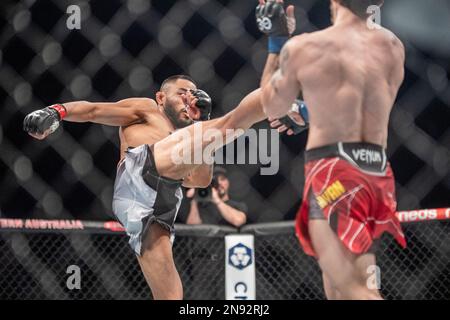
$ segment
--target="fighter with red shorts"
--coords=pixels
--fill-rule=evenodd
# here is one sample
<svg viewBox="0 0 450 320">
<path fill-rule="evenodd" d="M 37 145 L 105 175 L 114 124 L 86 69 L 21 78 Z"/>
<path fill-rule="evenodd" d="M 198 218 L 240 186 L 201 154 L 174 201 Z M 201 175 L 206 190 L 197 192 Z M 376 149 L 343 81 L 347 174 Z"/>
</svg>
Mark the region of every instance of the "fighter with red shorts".
<svg viewBox="0 0 450 320">
<path fill-rule="evenodd" d="M 329 0 L 333 25 L 327 29 L 294 37 L 285 43 L 280 54 L 280 68 L 263 87 L 262 102 L 266 115 L 273 119 L 281 119 L 290 109 L 291 104 L 301 92 L 308 109 L 309 121 L 309 133 L 306 147 L 305 184 L 303 203 L 298 213 L 296 229 L 301 245 L 306 253 L 315 257 L 322 271 L 325 294 L 330 299 L 381 299 L 379 283 L 372 284 L 373 270 L 378 270 L 373 245 L 383 232 L 389 232 L 404 247 L 406 242 L 395 214 L 396 205 L 393 174 L 386 157 L 389 117 L 404 77 L 405 50 L 401 41 L 390 31 L 368 20 L 369 6 L 381 6 L 384 0 Z M 294 133 L 290 125 L 278 120 L 272 122 L 272 126 L 290 134 Z"/>
<path fill-rule="evenodd" d="M 316 256 L 312 246 L 308 230 L 308 219 L 325 219 L 342 242 L 351 252 L 358 254 L 373 252 L 374 239 L 379 239 L 384 232 L 390 232 L 402 246 L 406 247 L 406 242 L 399 223 L 396 217 L 395 183 L 391 167 L 387 160 L 386 153 L 382 147 L 366 143 L 339 143 L 334 145 L 308 150 L 306 154 L 305 177 L 306 177 L 302 205 L 297 216 L 296 231 L 305 252 L 309 255 Z"/>
</svg>

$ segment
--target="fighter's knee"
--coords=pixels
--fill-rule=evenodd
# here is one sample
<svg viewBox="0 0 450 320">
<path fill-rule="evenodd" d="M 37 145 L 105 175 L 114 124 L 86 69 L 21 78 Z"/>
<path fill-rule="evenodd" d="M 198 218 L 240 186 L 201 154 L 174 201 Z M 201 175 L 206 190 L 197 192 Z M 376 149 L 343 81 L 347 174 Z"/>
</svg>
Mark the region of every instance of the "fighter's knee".
<svg viewBox="0 0 450 320">
<path fill-rule="evenodd" d="M 141 252 L 141 259 L 145 260 L 148 264 L 159 265 L 167 264 L 171 264 L 173 260 L 173 256 L 171 250 L 165 246 L 156 246 L 153 244 L 148 244 L 147 242 L 146 246 L 143 246 Z"/>
<path fill-rule="evenodd" d="M 146 263 L 147 264 L 152 266 L 156 268 L 157 267 L 167 269 L 173 265 L 173 261 L 171 253 L 165 252 L 163 250 L 157 249 L 145 249 L 145 247 L 142 251 L 142 255 L 141 255 L 140 259 L 145 261 Z"/>
<path fill-rule="evenodd" d="M 144 243 L 143 241 L 141 249 L 143 257 L 145 255 L 151 255 L 157 257 L 163 257 L 171 255 L 172 251 L 171 250 L 171 246 L 172 245 L 164 243 L 167 241 L 171 241 L 163 238 L 165 237 L 152 237 L 152 239 L 147 239 Z"/>
</svg>

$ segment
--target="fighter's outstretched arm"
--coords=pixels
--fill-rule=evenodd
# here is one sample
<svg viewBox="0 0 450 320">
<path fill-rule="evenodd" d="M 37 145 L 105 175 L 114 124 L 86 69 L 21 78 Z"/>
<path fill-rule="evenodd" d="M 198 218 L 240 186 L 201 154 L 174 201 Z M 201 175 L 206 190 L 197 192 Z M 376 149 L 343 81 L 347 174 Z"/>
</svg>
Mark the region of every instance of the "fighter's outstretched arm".
<svg viewBox="0 0 450 320">
<path fill-rule="evenodd" d="M 64 119 L 65 121 L 78 122 L 90 122 L 113 126 L 123 126 L 144 121 L 148 114 L 152 109 L 155 110 L 157 106 L 154 100 L 147 98 L 129 98 L 112 103 L 92 102 L 83 101 L 65 103 L 64 106 L 67 110 L 67 114 Z"/>
<path fill-rule="evenodd" d="M 286 43 L 282 49 L 280 55 L 280 68 L 274 73 L 269 82 L 266 83 L 262 88 L 262 103 L 265 114 L 271 118 L 279 118 L 286 115 L 291 108 L 300 91 L 301 87 L 296 75 L 297 69 L 292 60 L 292 40 Z"/>
<path fill-rule="evenodd" d="M 111 103 L 80 101 L 71 102 L 53 105 L 40 110 L 34 111 L 26 116 L 23 124 L 24 130 L 37 139 L 43 139 L 56 130 L 62 120 L 74 122 L 90 122 L 113 126 L 124 126 L 146 121 L 149 114 L 152 110 L 156 110 L 156 102 L 148 98 L 130 98 Z"/>
<path fill-rule="evenodd" d="M 296 22 L 293 5 L 287 6 L 286 11 L 283 11 L 283 0 L 272 1 L 268 2 L 264 0 L 259 0 L 259 5 L 256 9 L 256 14 L 259 30 L 269 36 L 268 41 L 268 46 L 269 52 L 261 79 L 260 86 L 262 88 L 270 84 L 272 76 L 280 67 L 279 58 L 280 52 L 283 46 L 292 35 L 295 30 Z M 285 132 L 289 135 L 299 134 L 308 128 L 306 107 L 301 99 L 291 105 L 291 109 L 286 116 L 279 118 L 268 115 L 268 119 L 270 123 L 271 128 L 277 129 L 281 133 Z"/>
</svg>

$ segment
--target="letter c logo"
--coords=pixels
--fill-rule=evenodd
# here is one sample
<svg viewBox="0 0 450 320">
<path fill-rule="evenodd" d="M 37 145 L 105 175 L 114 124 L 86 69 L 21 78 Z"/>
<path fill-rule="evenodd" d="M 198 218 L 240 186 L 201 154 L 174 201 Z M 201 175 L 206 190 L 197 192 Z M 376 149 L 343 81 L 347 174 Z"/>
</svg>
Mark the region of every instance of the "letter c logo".
<svg viewBox="0 0 450 320">
<path fill-rule="evenodd" d="M 240 282 L 236 283 L 234 288 L 236 293 L 246 293 L 247 291 L 247 285 L 243 282 Z M 242 291 L 239 290 L 239 288 L 243 287 Z"/>
</svg>

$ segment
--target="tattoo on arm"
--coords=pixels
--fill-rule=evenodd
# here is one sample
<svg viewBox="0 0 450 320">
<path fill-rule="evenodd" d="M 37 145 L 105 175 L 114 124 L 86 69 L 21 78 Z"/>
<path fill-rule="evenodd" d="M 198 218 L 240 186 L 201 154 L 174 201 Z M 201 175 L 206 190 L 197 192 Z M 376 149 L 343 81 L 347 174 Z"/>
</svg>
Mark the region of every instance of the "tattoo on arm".
<svg viewBox="0 0 450 320">
<path fill-rule="evenodd" d="M 287 47 L 285 46 L 284 46 L 281 51 L 280 58 L 280 68 L 281 74 L 285 74 L 284 73 L 286 69 L 287 62 L 289 58 L 289 51 Z"/>
<path fill-rule="evenodd" d="M 276 94 L 280 93 L 279 92 L 279 88 L 278 83 L 280 78 L 284 76 L 286 70 L 289 57 L 289 53 L 288 48 L 284 46 L 281 52 L 279 60 L 279 68 L 274 74 L 271 80 L 271 84 Z"/>
<path fill-rule="evenodd" d="M 273 76 L 271 80 L 271 85 L 273 88 L 275 93 L 278 94 L 279 92 L 279 91 L 278 85 L 279 79 L 282 75 L 281 69 L 278 69 Z"/>
</svg>

